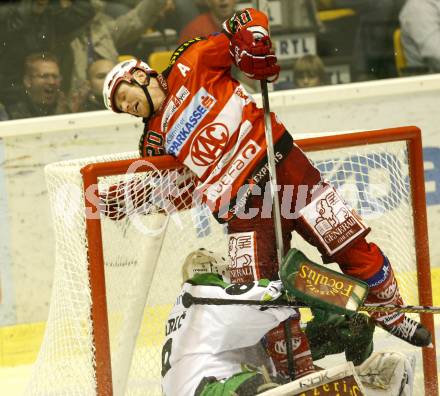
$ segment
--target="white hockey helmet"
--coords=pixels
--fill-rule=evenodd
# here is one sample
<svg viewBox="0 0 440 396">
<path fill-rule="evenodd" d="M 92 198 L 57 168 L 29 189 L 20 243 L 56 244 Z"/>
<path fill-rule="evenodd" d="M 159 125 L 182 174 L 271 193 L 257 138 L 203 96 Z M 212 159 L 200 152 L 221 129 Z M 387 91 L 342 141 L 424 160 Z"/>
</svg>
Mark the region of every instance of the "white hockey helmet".
<svg viewBox="0 0 440 396">
<path fill-rule="evenodd" d="M 182 267 L 182 276 L 183 282 L 198 274 L 209 273 L 216 273 L 222 276 L 227 281 L 229 281 L 229 266 L 227 261 L 220 254 L 201 248 L 190 253 L 186 258 Z"/>
<path fill-rule="evenodd" d="M 146 63 L 137 59 L 131 59 L 119 63 L 108 73 L 105 79 L 103 89 L 103 97 L 106 108 L 115 112 L 119 113 L 123 112 L 116 107 L 114 100 L 114 95 L 119 84 L 123 81 L 130 83 L 134 83 L 141 85 L 135 78 L 134 72 L 137 70 L 142 70 L 149 76 L 155 77 L 159 74 Z"/>
</svg>

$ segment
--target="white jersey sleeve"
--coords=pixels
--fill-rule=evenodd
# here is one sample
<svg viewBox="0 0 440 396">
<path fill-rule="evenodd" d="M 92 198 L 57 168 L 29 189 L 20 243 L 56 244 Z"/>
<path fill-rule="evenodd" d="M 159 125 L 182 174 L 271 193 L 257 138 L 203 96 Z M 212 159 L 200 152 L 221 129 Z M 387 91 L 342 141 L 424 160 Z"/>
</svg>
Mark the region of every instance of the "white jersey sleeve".
<svg viewBox="0 0 440 396">
<path fill-rule="evenodd" d="M 292 315 L 296 315 L 296 311 L 286 307 L 263 309 L 257 306 L 235 305 L 193 305 L 187 309 L 182 304 L 182 296 L 186 291 L 197 297 L 260 300 L 282 285 L 266 281 L 261 281 L 244 284 L 229 285 L 213 274 L 204 274 L 194 278 L 185 284 L 168 319 L 166 327 L 166 338 L 162 353 L 162 364 L 163 390 L 166 396 L 193 394 L 195 389 L 203 377 L 214 376 L 219 379 L 228 377 L 240 370 L 240 364 L 246 361 L 246 357 L 235 353 L 238 349 L 256 345 L 267 332 Z"/>
</svg>

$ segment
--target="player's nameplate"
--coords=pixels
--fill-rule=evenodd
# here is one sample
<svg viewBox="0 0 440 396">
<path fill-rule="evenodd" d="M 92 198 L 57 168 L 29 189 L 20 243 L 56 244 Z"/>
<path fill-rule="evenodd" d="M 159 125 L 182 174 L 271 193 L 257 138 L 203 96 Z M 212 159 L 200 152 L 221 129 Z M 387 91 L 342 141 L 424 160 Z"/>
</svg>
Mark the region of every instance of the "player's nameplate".
<svg viewBox="0 0 440 396">
<path fill-rule="evenodd" d="M 355 278 L 327 268 L 311 261 L 300 251 L 296 249 L 291 249 L 283 260 L 283 264 L 280 273 L 282 282 L 287 292 L 302 301 L 308 304 L 312 307 L 318 307 L 331 310 L 334 312 L 344 314 L 352 312 L 356 312 L 365 299 L 368 292 L 368 284 Z"/>
</svg>

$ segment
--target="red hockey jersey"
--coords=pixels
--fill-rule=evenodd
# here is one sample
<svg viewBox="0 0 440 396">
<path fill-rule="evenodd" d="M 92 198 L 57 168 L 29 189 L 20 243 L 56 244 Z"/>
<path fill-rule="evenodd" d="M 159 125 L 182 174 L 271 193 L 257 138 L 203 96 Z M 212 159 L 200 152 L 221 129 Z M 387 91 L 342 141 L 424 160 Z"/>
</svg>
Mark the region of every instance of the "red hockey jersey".
<svg viewBox="0 0 440 396">
<path fill-rule="evenodd" d="M 224 220 L 229 220 L 231 202 L 235 200 L 240 187 L 249 183 L 252 175 L 265 158 L 266 150 L 264 111 L 257 107 L 253 99 L 239 82 L 231 77 L 231 68 L 233 61 L 229 50 L 230 36 L 239 29 L 261 26 L 268 30 L 268 20 L 264 14 L 254 9 L 246 9 L 237 13 L 223 24 L 224 31 L 205 38 L 196 38 L 181 45 L 171 58 L 170 66 L 164 74 L 166 79 L 168 94 L 161 107 L 149 121 L 140 143 L 141 156 L 168 154 L 173 156 L 197 175 L 199 182 L 196 189 L 214 213 L 224 212 Z M 285 127 L 272 115 L 273 142 L 278 141 L 285 131 Z"/>
</svg>

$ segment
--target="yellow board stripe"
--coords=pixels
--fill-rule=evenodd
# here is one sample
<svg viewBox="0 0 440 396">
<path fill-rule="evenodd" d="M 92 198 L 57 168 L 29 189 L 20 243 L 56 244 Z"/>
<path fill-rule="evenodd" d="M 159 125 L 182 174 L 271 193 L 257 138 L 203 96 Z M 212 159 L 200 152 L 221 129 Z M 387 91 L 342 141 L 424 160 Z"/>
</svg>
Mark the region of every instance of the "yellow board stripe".
<svg viewBox="0 0 440 396">
<path fill-rule="evenodd" d="M 42 341 L 46 322 L 38 322 L 40 323 L 24 324 L 4 327 L 0 327 L 0 367 L 20 365 L 33 363 L 35 360 Z"/>
</svg>

